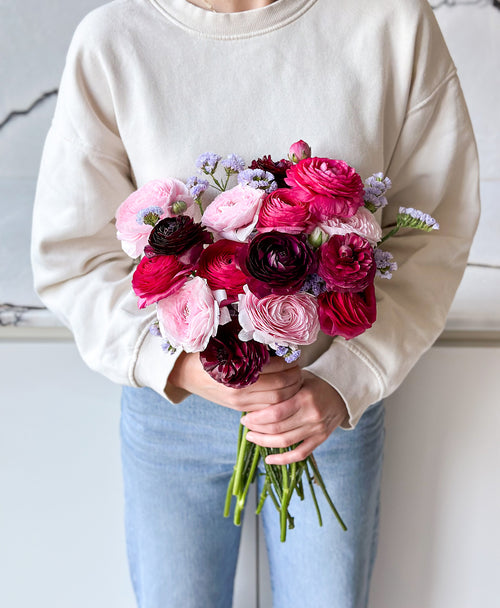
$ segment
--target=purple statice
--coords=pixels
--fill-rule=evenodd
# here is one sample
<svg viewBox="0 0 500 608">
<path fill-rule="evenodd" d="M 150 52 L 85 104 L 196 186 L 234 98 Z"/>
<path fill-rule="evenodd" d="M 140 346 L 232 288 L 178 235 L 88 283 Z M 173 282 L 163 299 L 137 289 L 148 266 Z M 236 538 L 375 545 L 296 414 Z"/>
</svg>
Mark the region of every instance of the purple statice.
<svg viewBox="0 0 500 608">
<path fill-rule="evenodd" d="M 149 330 L 150 334 L 156 337 L 161 337 L 161 333 L 158 322 L 155 322 L 150 325 Z"/>
<path fill-rule="evenodd" d="M 269 172 L 261 169 L 247 169 L 238 173 L 238 182 L 240 185 L 247 186 L 257 189 L 261 189 L 268 193 L 274 191 L 277 187 L 277 185 L 273 175 Z"/>
<path fill-rule="evenodd" d="M 312 273 L 306 277 L 306 279 L 300 291 L 309 293 L 317 297 L 323 292 L 327 291 L 326 284 L 323 278 L 316 273 Z"/>
<path fill-rule="evenodd" d="M 286 362 L 288 363 L 292 363 L 298 359 L 300 357 L 301 353 L 300 349 L 290 349 L 290 354 L 289 354 L 284 357 Z"/>
<path fill-rule="evenodd" d="M 386 206 L 388 202 L 385 196 L 386 192 L 392 187 L 392 182 L 388 177 L 384 177 L 383 173 L 379 172 L 372 175 L 365 180 L 364 197 L 366 207 L 371 211 L 374 212 L 378 209 Z"/>
<path fill-rule="evenodd" d="M 392 279 L 392 272 L 396 271 L 398 267 L 391 253 L 386 251 L 383 251 L 377 248 L 374 252 L 374 257 L 376 265 L 376 276 L 387 279 Z"/>
<path fill-rule="evenodd" d="M 201 172 L 212 176 L 215 172 L 218 164 L 222 157 L 215 153 L 211 152 L 207 152 L 202 154 L 198 157 L 196 161 L 196 165 Z"/>
<path fill-rule="evenodd" d="M 166 353 L 170 354 L 174 354 L 176 351 L 177 350 L 173 347 L 171 345 L 167 339 L 163 339 L 161 345 L 162 350 Z"/>
<path fill-rule="evenodd" d="M 277 356 L 283 357 L 287 363 L 292 363 L 298 359 L 301 354 L 301 350 L 296 347 L 293 347 L 280 345 L 276 347 L 275 352 Z"/>
<path fill-rule="evenodd" d="M 153 226 L 158 222 L 163 212 L 160 206 L 151 206 L 137 211 L 136 220 L 139 225 L 146 224 Z"/>
<path fill-rule="evenodd" d="M 239 156 L 235 154 L 229 154 L 226 159 L 221 161 L 221 165 L 225 168 L 228 173 L 238 173 L 244 170 L 246 165 L 244 160 Z"/>
<path fill-rule="evenodd" d="M 402 227 L 408 227 L 423 230 L 428 232 L 439 229 L 439 225 L 435 219 L 428 214 L 413 208 L 400 207 L 397 219 L 397 226 Z"/>
<path fill-rule="evenodd" d="M 190 192 L 191 196 L 195 199 L 199 199 L 204 192 L 208 189 L 209 185 L 208 180 L 201 178 L 197 175 L 193 175 L 187 180 L 186 185 Z"/>
</svg>

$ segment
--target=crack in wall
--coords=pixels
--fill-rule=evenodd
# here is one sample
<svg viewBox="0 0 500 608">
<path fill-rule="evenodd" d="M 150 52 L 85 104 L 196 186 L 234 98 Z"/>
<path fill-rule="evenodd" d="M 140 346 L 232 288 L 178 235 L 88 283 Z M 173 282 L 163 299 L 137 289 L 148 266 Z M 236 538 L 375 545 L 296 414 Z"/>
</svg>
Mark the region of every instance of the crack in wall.
<svg viewBox="0 0 500 608">
<path fill-rule="evenodd" d="M 30 114 L 38 105 L 42 103 L 47 99 L 58 94 L 58 89 L 54 89 L 44 93 L 37 98 L 29 107 L 23 110 L 14 110 L 9 113 L 0 123 L 0 130 L 6 126 L 10 121 L 16 117 Z"/>
</svg>

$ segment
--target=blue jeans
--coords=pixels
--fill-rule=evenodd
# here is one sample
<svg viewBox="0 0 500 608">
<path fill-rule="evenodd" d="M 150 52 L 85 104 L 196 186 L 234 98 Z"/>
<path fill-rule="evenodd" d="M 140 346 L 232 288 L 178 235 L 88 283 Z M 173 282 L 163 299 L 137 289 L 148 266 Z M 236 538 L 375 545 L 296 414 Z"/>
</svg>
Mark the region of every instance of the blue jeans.
<svg viewBox="0 0 500 608">
<path fill-rule="evenodd" d="M 139 608 L 231 608 L 233 584 L 241 531 L 223 513 L 226 490 L 234 464 L 239 413 L 191 395 L 179 405 L 169 404 L 151 389 L 123 388 L 121 427 L 127 547 L 132 581 Z M 369 407 L 354 431 L 337 430 L 315 452 L 319 468 L 331 496 L 348 527 L 347 533 L 342 530 L 318 491 L 324 526 L 319 528 L 313 503 L 307 487 L 305 501 L 291 500 L 290 511 L 295 519 L 295 529 L 288 531 L 286 543 L 280 543 L 278 513 L 268 499 L 262 514 L 270 565 L 274 608 L 364 608 L 367 604 L 369 583 L 376 551 L 380 484 L 384 429 L 384 409 L 381 403 Z"/>
</svg>

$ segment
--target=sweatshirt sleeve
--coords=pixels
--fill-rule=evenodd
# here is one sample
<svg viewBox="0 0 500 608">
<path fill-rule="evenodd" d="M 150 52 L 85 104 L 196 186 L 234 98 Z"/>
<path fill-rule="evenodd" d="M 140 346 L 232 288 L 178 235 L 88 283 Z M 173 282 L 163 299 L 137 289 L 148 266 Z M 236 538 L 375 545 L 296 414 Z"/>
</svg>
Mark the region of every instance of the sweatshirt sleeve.
<svg viewBox="0 0 500 608">
<path fill-rule="evenodd" d="M 394 225 L 399 206 L 413 207 L 435 216 L 441 228 L 431 233 L 403 229 L 380 248 L 392 253 L 399 266 L 392 279 L 376 279 L 377 319 L 372 328 L 360 336 L 348 341 L 335 337 L 330 348 L 307 369 L 334 386 L 345 400 L 350 415 L 342 427 L 352 429 L 369 405 L 389 395 L 397 388 L 420 357 L 433 343 L 443 329 L 448 312 L 466 266 L 468 254 L 479 216 L 478 165 L 476 146 L 468 114 L 457 75 L 452 65 L 449 72 L 427 95 L 408 109 L 392 158 L 386 172 L 393 182 L 388 205 L 383 212 L 382 225 L 386 233 Z"/>
<path fill-rule="evenodd" d="M 147 386 L 173 401 L 181 400 L 183 393 L 167 384 L 167 379 L 176 359 L 175 355 L 162 355 L 157 339 L 149 334 L 149 327 L 156 313 L 139 309 L 131 287 L 131 277 L 136 264 L 123 251 L 116 237 L 114 218 L 117 207 L 136 188 L 125 149 L 118 132 L 106 68 L 96 45 L 83 40 L 85 24 L 77 29 L 68 53 L 54 118 L 45 142 L 37 186 L 33 216 L 31 256 L 36 291 L 46 306 L 55 313 L 72 332 L 81 356 L 89 367 L 102 373 L 114 382 L 124 385 Z"/>
</svg>

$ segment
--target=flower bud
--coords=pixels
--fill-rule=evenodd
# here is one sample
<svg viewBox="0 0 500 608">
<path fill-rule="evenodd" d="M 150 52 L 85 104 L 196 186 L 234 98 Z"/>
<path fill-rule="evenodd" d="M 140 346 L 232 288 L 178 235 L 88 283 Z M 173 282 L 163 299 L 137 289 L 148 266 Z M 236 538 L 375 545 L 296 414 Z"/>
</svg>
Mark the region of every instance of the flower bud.
<svg viewBox="0 0 500 608">
<path fill-rule="evenodd" d="M 294 163 L 298 163 L 300 160 L 311 157 L 311 149 L 309 145 L 302 140 L 300 140 L 292 145 L 289 150 L 289 159 Z"/>
<path fill-rule="evenodd" d="M 308 239 L 309 243 L 312 247 L 317 248 L 321 246 L 321 245 L 329 239 L 328 234 L 319 227 L 316 227 L 313 232 L 308 235 Z"/>
<path fill-rule="evenodd" d="M 171 208 L 172 212 L 174 215 L 178 215 L 182 213 L 187 209 L 187 203 L 181 200 L 176 200 L 178 201 L 174 201 Z"/>
</svg>

